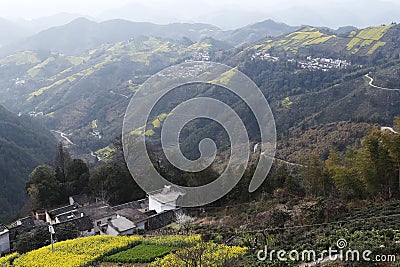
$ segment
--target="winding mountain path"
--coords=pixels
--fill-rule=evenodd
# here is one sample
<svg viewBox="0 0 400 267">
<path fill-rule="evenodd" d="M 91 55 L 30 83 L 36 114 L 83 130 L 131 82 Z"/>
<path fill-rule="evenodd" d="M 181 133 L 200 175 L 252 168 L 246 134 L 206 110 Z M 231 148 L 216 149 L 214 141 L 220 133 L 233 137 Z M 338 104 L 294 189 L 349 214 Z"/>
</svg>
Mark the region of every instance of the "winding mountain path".
<svg viewBox="0 0 400 267">
<path fill-rule="evenodd" d="M 119 93 L 113 92 L 115 91 L 110 91 L 110 93 L 114 95 L 118 95 L 123 97 L 127 99 L 131 98 L 130 97 L 126 95 Z"/>
<path fill-rule="evenodd" d="M 364 76 L 370 80 L 369 84 L 370 86 L 375 88 L 377 89 L 391 91 L 400 91 L 400 89 L 396 89 L 388 88 L 377 86 L 373 84 L 374 80 L 373 78 L 368 75 L 370 74 L 367 74 Z"/>
<path fill-rule="evenodd" d="M 68 143 L 72 145 L 76 145 L 67 137 L 68 135 L 60 131 L 54 130 L 52 130 L 50 131 L 58 134 L 60 134 L 61 138 L 63 139 Z"/>
<path fill-rule="evenodd" d="M 277 158 L 267 154 L 264 152 L 263 152 L 260 154 L 271 159 L 275 160 L 275 161 L 283 163 L 290 166 L 302 167 L 306 167 L 308 166 L 296 163 L 291 162 L 281 159 Z"/>
</svg>

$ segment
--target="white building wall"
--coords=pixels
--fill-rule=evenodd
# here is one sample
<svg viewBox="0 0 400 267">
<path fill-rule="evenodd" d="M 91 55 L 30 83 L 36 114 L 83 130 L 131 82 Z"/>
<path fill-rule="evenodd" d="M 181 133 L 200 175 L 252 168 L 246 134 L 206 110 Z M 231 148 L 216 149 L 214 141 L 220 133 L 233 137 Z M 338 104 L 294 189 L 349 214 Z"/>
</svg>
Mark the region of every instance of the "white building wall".
<svg viewBox="0 0 400 267">
<path fill-rule="evenodd" d="M 9 233 L 8 231 L 6 232 L 0 236 L 0 255 L 6 254 L 10 252 L 10 246 Z"/>
<path fill-rule="evenodd" d="M 158 213 L 162 212 L 162 204 L 155 199 L 151 196 L 149 196 L 149 210 L 154 210 Z"/>
<path fill-rule="evenodd" d="M 158 213 L 160 213 L 164 211 L 171 210 L 177 209 L 176 208 L 176 203 L 174 202 L 163 204 L 165 203 L 161 203 L 151 196 L 149 196 L 149 210 L 154 210 Z"/>
</svg>

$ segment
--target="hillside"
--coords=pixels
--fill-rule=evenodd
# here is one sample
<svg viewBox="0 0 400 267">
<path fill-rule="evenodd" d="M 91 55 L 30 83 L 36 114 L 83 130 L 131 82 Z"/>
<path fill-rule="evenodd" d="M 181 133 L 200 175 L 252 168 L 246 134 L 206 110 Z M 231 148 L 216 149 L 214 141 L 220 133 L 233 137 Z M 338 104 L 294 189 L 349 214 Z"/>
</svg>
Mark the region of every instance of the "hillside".
<svg viewBox="0 0 400 267">
<path fill-rule="evenodd" d="M 108 152 L 109 146 L 120 132 L 123 115 L 130 98 L 137 88 L 152 74 L 163 68 L 187 59 L 219 61 L 237 67 L 254 80 L 268 98 L 275 115 L 278 132 L 282 137 L 288 130 L 300 133 L 317 124 L 326 124 L 347 121 L 390 124 L 398 113 L 398 103 L 395 91 L 372 90 L 363 75 L 371 71 L 378 84 L 395 85 L 399 82 L 391 73 L 396 73 L 399 64 L 396 59 L 399 26 L 392 24 L 353 31 L 342 36 L 318 28 L 306 27 L 292 33 L 258 42 L 241 49 L 231 49 L 226 43 L 209 37 L 196 42 L 184 38 L 179 41 L 167 38 L 145 37 L 130 37 L 115 43 L 97 45 L 94 49 L 73 56 L 65 53 L 27 51 L 14 54 L 0 59 L 0 80 L 3 86 L 0 91 L 0 103 L 17 113 L 30 113 L 42 120 L 49 128 L 56 131 L 60 137 L 76 154 L 92 160 Z M 69 24 L 71 32 L 80 31 L 73 28 L 80 23 L 88 24 L 87 31 L 92 31 L 91 27 L 111 27 L 112 23 L 131 25 L 131 22 L 116 20 L 99 24 L 82 19 Z M 274 22 L 268 21 L 258 25 L 262 28 Z M 192 25 L 178 24 L 173 27 L 195 27 Z M 287 97 L 289 105 L 281 104 Z M 96 35 L 96 30 L 88 37 Z M 185 34 L 183 30 L 177 32 Z"/>
<path fill-rule="evenodd" d="M 0 48 L 4 46 L 21 40 L 29 35 L 29 31 L 16 23 L 10 21 L 2 18 L 0 18 Z"/>
<path fill-rule="evenodd" d="M 80 154 L 90 154 L 90 150 L 96 151 L 109 145 L 120 132 L 123 116 L 130 98 L 137 88 L 150 75 L 165 67 L 189 59 L 200 60 L 212 58 L 218 51 L 229 47 L 217 40 L 210 38 L 205 38 L 196 43 L 187 40 L 177 41 L 152 37 L 138 37 L 111 44 L 103 44 L 88 52 L 77 56 L 72 56 L 60 53 L 44 53 L 29 51 L 13 54 L 0 60 L 0 80 L 3 86 L 0 91 L 1 102 L 16 113 L 32 114 L 40 119 L 52 130 L 60 131 L 72 135 L 68 138 L 77 145 L 71 148 L 78 150 Z"/>
<path fill-rule="evenodd" d="M 39 164 L 50 163 L 55 153 L 55 147 L 56 143 L 54 137 L 46 130 L 35 121 L 26 116 L 19 117 L 11 113 L 4 108 L 0 106 L 0 171 L 1 175 L 0 200 L 0 221 L 8 220 L 20 210 L 27 198 L 25 192 L 25 181 L 29 173 Z"/>
<path fill-rule="evenodd" d="M 299 29 L 299 27 L 295 26 L 290 26 L 286 24 L 276 22 L 272 20 L 266 20 L 261 22 L 249 25 L 235 30 L 227 31 L 222 32 L 217 34 L 216 37 L 229 43 L 235 46 L 256 42 L 264 38 L 269 37 L 274 37 L 290 33 Z"/>
<path fill-rule="evenodd" d="M 308 54 L 313 54 L 314 56 L 335 57 L 346 57 L 359 60 L 363 58 L 366 60 L 373 60 L 377 50 L 385 53 L 384 56 L 390 58 L 395 57 L 399 47 L 397 41 L 399 34 L 400 26 L 393 24 L 377 26 L 358 30 L 352 30 L 351 32 L 336 36 L 333 32 L 308 26 L 296 31 L 278 38 L 268 38 L 263 41 L 248 47 L 248 50 L 264 53 L 297 55 Z"/>
<path fill-rule="evenodd" d="M 185 37 L 197 42 L 204 37 L 212 36 L 216 32 L 222 31 L 215 26 L 204 24 L 199 24 L 177 23 L 165 25 L 160 25 L 143 22 L 133 22 L 125 20 L 117 19 L 101 22 L 95 22 L 85 18 L 78 18 L 67 24 L 46 29 L 16 44 L 2 48 L 0 54 L 5 55 L 26 50 L 40 50 L 70 54 L 81 54 L 104 44 L 110 44 L 127 40 L 134 37 L 145 36 L 149 36 L 161 38 L 181 39 Z"/>
<path fill-rule="evenodd" d="M 25 35 L 20 35 L 20 38 L 11 38 L 16 34 L 23 31 L 16 28 L 18 26 L 9 27 L 3 23 L 6 29 L 11 29 L 3 35 L 9 38 L 6 46 L 0 49 L 0 55 L 4 56 L 10 54 L 27 50 L 39 50 L 64 53 L 69 54 L 80 54 L 104 44 L 110 44 L 130 39 L 130 38 L 143 36 L 161 38 L 169 38 L 175 40 L 179 40 L 186 37 L 195 43 L 206 37 L 212 37 L 231 46 L 236 46 L 257 41 L 268 36 L 277 36 L 291 32 L 299 28 L 269 20 L 239 28 L 235 30 L 224 31 L 219 28 L 212 25 L 199 23 L 174 23 L 162 25 L 144 22 L 135 22 L 119 19 L 108 20 L 103 22 L 95 22 L 85 18 L 78 18 L 64 25 L 51 27 L 29 37 L 21 39 Z M 0 45 L 2 34 L 0 31 Z"/>
<path fill-rule="evenodd" d="M 342 152 L 349 146 L 359 146 L 361 138 L 372 128 L 392 125 L 394 117 L 400 114 L 400 104 L 399 91 L 381 90 L 371 86 L 365 75 L 369 73 L 376 85 L 394 88 L 399 88 L 398 72 L 400 63 L 396 56 L 399 52 L 399 26 L 393 24 L 351 31 L 342 35 L 336 35 L 329 31 L 311 27 L 306 27 L 292 33 L 260 41 L 241 48 L 233 48 L 226 43 L 210 37 L 194 42 L 187 38 L 177 39 L 150 37 L 130 37 L 118 42 L 98 44 L 94 49 L 74 55 L 63 53 L 26 50 L 0 59 L 0 103 L 16 113 L 29 114 L 46 125 L 68 147 L 73 155 L 91 162 L 106 159 L 113 150 L 112 144 L 121 131 L 123 117 L 131 97 L 139 87 L 149 76 L 166 67 L 188 60 L 211 60 L 237 67 L 256 83 L 267 98 L 273 111 L 277 127 L 278 147 L 277 155 L 283 160 L 299 162 L 314 152 L 324 160 L 332 147 Z M 204 137 L 220 137 L 220 162 L 225 156 L 226 144 L 222 129 L 210 123 L 199 122 L 190 125 L 183 135 L 182 149 L 191 156 L 196 156 L 198 140 Z M 233 106 L 244 120 L 252 142 L 258 142 L 258 129 L 254 119 L 236 98 L 217 90 L 205 90 L 204 95 L 218 97 Z M 22 192 L 24 187 L 21 182 L 15 185 Z M 158 134 L 158 126 L 151 130 Z M 171 103 L 181 99 L 178 95 Z M 85 21 L 90 25 L 98 25 Z"/>
</svg>

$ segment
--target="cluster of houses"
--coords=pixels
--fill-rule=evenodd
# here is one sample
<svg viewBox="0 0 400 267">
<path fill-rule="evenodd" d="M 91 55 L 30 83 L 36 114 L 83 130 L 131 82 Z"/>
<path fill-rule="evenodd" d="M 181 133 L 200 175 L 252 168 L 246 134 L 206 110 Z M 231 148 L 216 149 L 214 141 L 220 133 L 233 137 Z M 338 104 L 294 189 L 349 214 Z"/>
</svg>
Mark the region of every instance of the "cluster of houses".
<svg viewBox="0 0 400 267">
<path fill-rule="evenodd" d="M 259 52 L 257 52 L 251 56 L 251 60 L 254 60 L 258 58 L 262 60 L 271 61 L 271 62 L 275 62 L 279 60 L 279 57 L 273 56 L 269 53 Z"/>
<path fill-rule="evenodd" d="M 0 255 L 9 253 L 13 249 L 13 245 L 18 239 L 18 237 L 21 233 L 33 231 L 36 227 L 41 226 L 52 225 L 57 234 L 57 229 L 67 229 L 74 225 L 75 229 L 79 231 L 79 237 L 98 235 L 130 235 L 158 229 L 170 224 L 175 221 L 177 216 L 183 212 L 177 205 L 178 199 L 185 194 L 179 188 L 172 186 L 166 186 L 159 190 L 149 193 L 146 199 L 126 203 L 116 206 L 110 206 L 106 201 L 98 201 L 91 203 L 86 195 L 81 195 L 69 197 L 69 205 L 52 210 L 38 211 L 34 211 L 31 216 L 20 219 L 8 226 L 0 225 Z"/>
<path fill-rule="evenodd" d="M 345 69 L 350 66 L 351 66 L 351 62 L 341 59 L 336 59 L 320 57 L 314 58 L 309 55 L 306 59 L 300 60 L 291 59 L 287 59 L 288 62 L 297 62 L 299 68 L 311 71 L 321 70 L 324 71 L 328 71 L 332 69 Z M 271 55 L 270 53 L 261 52 L 257 52 L 251 55 L 251 60 L 259 59 L 265 61 L 276 62 L 280 60 L 280 58 L 276 56 Z"/>
<path fill-rule="evenodd" d="M 193 54 L 191 59 L 194 61 L 210 61 L 210 54 L 206 51 L 198 51 Z"/>
<path fill-rule="evenodd" d="M 350 66 L 351 66 L 351 62 L 349 62 L 345 60 L 340 59 L 324 58 L 313 58 L 310 56 L 305 59 L 307 60 L 302 60 L 298 61 L 300 68 L 310 70 L 310 71 L 314 70 L 318 70 L 327 71 L 331 69 L 345 69 Z"/>
</svg>

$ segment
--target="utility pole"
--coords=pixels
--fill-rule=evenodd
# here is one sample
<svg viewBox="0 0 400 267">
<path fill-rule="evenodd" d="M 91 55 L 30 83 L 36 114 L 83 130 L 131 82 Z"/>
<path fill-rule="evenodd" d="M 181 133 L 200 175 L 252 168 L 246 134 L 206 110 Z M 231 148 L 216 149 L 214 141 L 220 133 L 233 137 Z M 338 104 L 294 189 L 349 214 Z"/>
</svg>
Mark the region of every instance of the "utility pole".
<svg viewBox="0 0 400 267">
<path fill-rule="evenodd" d="M 49 231 L 51 235 L 51 239 L 52 253 L 54 253 L 54 243 L 53 234 L 55 234 L 55 231 L 53 226 L 51 225 L 49 225 Z"/>
</svg>

